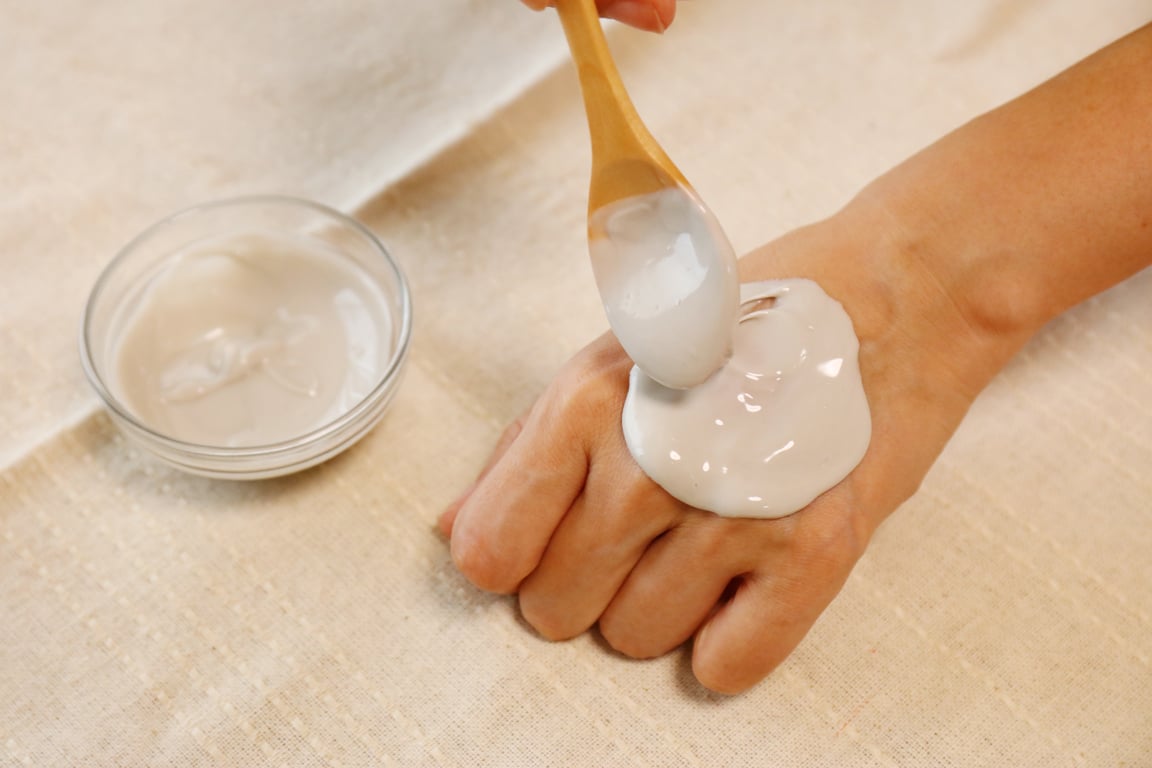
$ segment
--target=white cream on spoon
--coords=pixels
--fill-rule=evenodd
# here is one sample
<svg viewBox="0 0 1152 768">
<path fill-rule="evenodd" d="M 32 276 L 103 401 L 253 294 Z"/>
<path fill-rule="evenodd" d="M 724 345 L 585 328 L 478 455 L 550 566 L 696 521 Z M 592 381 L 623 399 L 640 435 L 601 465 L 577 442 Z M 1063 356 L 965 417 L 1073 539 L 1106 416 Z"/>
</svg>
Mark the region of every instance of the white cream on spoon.
<svg viewBox="0 0 1152 768">
<path fill-rule="evenodd" d="M 649 194 L 621 199 L 593 212 L 589 220 L 589 246 L 593 269 L 611 328 L 631 358 L 649 376 L 667 387 L 685 389 L 703 382 L 726 361 L 731 351 L 731 337 L 740 305 L 735 253 L 712 213 L 684 188 L 672 187 Z"/>
</svg>

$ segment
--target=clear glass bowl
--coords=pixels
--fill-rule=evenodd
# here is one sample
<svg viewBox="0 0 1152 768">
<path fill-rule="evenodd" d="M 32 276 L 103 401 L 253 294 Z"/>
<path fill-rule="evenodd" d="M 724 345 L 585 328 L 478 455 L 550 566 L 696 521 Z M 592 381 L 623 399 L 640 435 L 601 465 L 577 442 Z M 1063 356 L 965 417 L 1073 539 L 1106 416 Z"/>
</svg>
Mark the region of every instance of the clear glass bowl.
<svg viewBox="0 0 1152 768">
<path fill-rule="evenodd" d="M 316 465 L 350 447 L 378 423 L 399 385 L 412 333 L 412 304 L 405 276 L 380 241 L 363 225 L 339 212 L 313 202 L 282 196 L 257 196 L 213 202 L 188 209 L 157 222 L 122 249 L 101 274 L 90 293 L 81 331 L 81 360 L 86 376 L 113 420 L 128 437 L 170 465 L 200 475 L 233 479 L 257 479 L 284 475 Z M 382 301 L 376 331 L 390 341 L 390 350 L 375 370 L 377 379 L 364 396 L 333 417 L 297 435 L 273 443 L 239 446 L 202 444 L 178 438 L 151 424 L 127 401 L 116 374 L 116 357 L 126 310 L 144 299 L 150 284 L 176 254 L 196 243 L 248 237 L 254 232 L 322 248 L 328 258 L 335 255 L 377 289 Z M 273 260 L 278 256 L 273 248 L 259 258 Z M 274 260 L 263 266 L 276 267 Z"/>
</svg>

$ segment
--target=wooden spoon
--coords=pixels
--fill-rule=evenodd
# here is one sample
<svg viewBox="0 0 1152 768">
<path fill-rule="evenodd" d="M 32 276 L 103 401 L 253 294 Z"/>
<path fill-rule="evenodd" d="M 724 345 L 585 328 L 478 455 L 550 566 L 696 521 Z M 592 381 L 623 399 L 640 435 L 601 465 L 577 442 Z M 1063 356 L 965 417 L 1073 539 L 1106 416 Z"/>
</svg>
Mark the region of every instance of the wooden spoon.
<svg viewBox="0 0 1152 768">
<path fill-rule="evenodd" d="M 591 137 L 593 161 L 589 200 L 590 212 L 623 198 L 654 192 L 665 188 L 678 186 L 691 190 L 689 183 L 647 129 L 637 112 L 622 82 L 606 41 L 594 0 L 558 0 L 556 6 L 580 80 Z"/>
<path fill-rule="evenodd" d="M 589 244 L 594 274 L 610 324 L 626 352 L 647 375 L 670 388 L 687 388 L 705 381 L 730 355 L 731 334 L 739 312 L 739 289 L 734 251 L 714 216 L 644 125 L 627 94 L 611 56 L 593 0 L 555 0 L 557 8 L 580 79 L 592 145 L 592 166 L 588 206 Z"/>
</svg>

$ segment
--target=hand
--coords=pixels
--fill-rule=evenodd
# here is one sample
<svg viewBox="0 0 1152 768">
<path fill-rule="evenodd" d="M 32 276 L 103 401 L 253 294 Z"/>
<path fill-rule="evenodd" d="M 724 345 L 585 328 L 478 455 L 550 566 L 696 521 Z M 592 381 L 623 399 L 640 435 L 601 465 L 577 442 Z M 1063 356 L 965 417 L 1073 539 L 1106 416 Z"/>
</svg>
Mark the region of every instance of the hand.
<svg viewBox="0 0 1152 768">
<path fill-rule="evenodd" d="M 613 19 L 643 30 L 663 33 L 672 22 L 676 12 L 676 0 L 597 0 L 596 4 L 602 16 Z M 555 5 L 555 0 L 522 0 L 526 5 L 535 10 L 539 10 Z"/>
<path fill-rule="evenodd" d="M 662 655 L 694 637 L 693 670 L 702 684 L 720 692 L 738 692 L 758 682 L 791 652 L 840 589 L 878 524 L 913 492 L 981 387 L 1016 347 L 974 332 L 953 302 L 944 300 L 932 275 L 889 254 L 880 235 L 874 248 L 863 248 L 868 230 L 883 233 L 883 217 L 850 210 L 831 220 L 797 232 L 743 259 L 743 278 L 812 277 L 845 306 L 861 340 L 860 364 L 874 423 L 872 444 L 857 470 L 802 511 L 780 520 L 730 519 L 693 509 L 672 498 L 640 471 L 625 447 L 619 420 L 631 363 L 611 334 L 599 338 L 571 360 L 529 412 L 506 432 L 477 484 L 441 517 L 458 568 L 479 587 L 499 593 L 517 593 L 524 618 L 545 637 L 564 640 L 596 624 L 611 647 L 637 659 Z"/>
<path fill-rule="evenodd" d="M 676 502 L 642 474 L 625 449 L 619 422 L 630 363 L 610 335 L 597 340 L 574 358 L 524 417 L 507 431 L 475 486 L 440 519 L 459 569 L 480 588 L 518 594 L 525 619 L 549 639 L 569 638 L 596 624 L 611 646 L 635 658 L 661 655 L 694 636 L 693 670 L 704 686 L 731 693 L 753 686 L 786 657 L 837 593 L 877 527 L 918 485 L 979 391 L 1038 328 L 1069 307 L 1152 264 L 1152 184 L 1147 125 L 1152 117 L 1152 24 L 1102 50 L 1036 89 L 953 132 L 872 183 L 848 207 L 828 220 L 793 233 L 741 260 L 742 278 L 810 277 L 845 306 L 860 340 L 860 367 L 873 422 L 872 441 L 862 461 L 844 480 L 791 517 L 769 521 L 720 518 Z"/>
</svg>

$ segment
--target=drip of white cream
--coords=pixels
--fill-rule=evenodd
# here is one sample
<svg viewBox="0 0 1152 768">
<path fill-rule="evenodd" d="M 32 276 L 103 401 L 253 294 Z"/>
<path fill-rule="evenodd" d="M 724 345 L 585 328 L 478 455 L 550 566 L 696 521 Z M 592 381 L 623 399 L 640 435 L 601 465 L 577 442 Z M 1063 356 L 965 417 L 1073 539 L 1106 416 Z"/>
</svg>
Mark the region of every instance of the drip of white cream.
<svg viewBox="0 0 1152 768">
<path fill-rule="evenodd" d="M 677 187 L 620 200 L 596 210 L 589 219 L 589 247 L 596 281 L 613 331 L 630 357 L 648 376 L 671 388 L 687 388 L 701 383 L 723 364 L 731 350 L 731 335 L 738 315 L 739 287 L 734 251 L 716 220 L 702 202 L 685 190 Z"/>
<path fill-rule="evenodd" d="M 198 243 L 168 258 L 118 314 L 113 330 L 113 389 L 139 421 L 166 436 L 201 445 L 248 447 L 271 444 L 301 436 L 332 421 L 363 399 L 379 382 L 391 352 L 392 332 L 384 295 L 351 261 L 315 242 L 281 236 L 252 233 Z"/>
<path fill-rule="evenodd" d="M 672 495 L 689 505 L 725 516 L 775 518 L 797 512 L 845 477 L 862 459 L 871 437 L 871 420 L 857 361 L 859 345 L 850 319 L 842 307 L 811 280 L 789 279 L 742 285 L 741 316 L 733 337 L 731 358 L 705 382 L 689 390 L 670 389 L 651 379 L 639 366 L 633 368 L 622 419 L 623 431 L 630 451 L 645 473 Z"/>
</svg>

